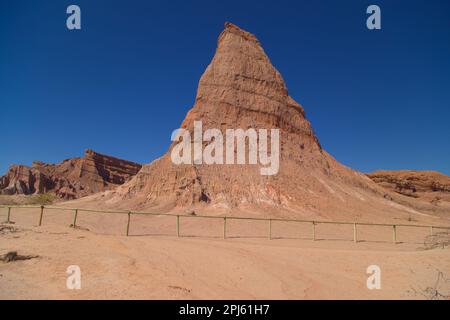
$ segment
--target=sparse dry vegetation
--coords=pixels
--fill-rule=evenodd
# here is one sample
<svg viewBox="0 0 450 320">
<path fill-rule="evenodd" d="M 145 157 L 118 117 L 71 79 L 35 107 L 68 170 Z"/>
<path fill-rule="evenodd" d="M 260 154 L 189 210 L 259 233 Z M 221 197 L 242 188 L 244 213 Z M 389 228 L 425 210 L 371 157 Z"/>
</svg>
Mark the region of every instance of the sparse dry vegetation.
<svg viewBox="0 0 450 320">
<path fill-rule="evenodd" d="M 450 279 L 446 278 L 443 272 L 439 270 L 437 270 L 437 277 L 436 281 L 433 286 L 430 286 L 422 290 L 420 290 L 420 294 L 424 296 L 426 299 L 431 300 L 446 300 L 450 299 L 450 295 L 447 293 L 450 291 L 448 291 L 450 283 Z"/>
<path fill-rule="evenodd" d="M 34 195 L 0 195 L 0 205 L 46 205 L 51 204 L 59 199 L 55 194 L 47 193 L 42 194 Z"/>
<path fill-rule="evenodd" d="M 440 232 L 433 235 L 427 236 L 424 241 L 424 249 L 427 250 L 438 248 L 440 248 L 444 249 L 450 246 L 450 233 L 448 232 Z"/>
<path fill-rule="evenodd" d="M 57 196 L 54 194 L 49 193 L 45 193 L 43 194 L 39 194 L 31 197 L 29 205 L 30 204 L 46 205 L 51 204 L 57 200 Z"/>
</svg>

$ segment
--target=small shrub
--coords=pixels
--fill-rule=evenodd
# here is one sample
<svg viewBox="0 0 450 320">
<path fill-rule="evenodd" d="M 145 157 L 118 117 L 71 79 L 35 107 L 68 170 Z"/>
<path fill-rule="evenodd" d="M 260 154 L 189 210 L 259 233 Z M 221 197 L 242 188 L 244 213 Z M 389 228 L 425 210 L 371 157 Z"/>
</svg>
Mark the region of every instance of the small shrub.
<svg viewBox="0 0 450 320">
<path fill-rule="evenodd" d="M 30 204 L 36 204 L 41 205 L 52 204 L 57 198 L 57 196 L 53 194 L 49 193 L 42 193 L 44 194 L 39 194 L 33 197 L 30 202 L 32 203 Z"/>
<path fill-rule="evenodd" d="M 440 232 L 433 235 L 430 235 L 425 238 L 424 245 L 424 249 L 427 250 L 438 248 L 440 248 L 444 249 L 449 246 L 450 246 L 450 234 L 447 232 Z"/>
</svg>

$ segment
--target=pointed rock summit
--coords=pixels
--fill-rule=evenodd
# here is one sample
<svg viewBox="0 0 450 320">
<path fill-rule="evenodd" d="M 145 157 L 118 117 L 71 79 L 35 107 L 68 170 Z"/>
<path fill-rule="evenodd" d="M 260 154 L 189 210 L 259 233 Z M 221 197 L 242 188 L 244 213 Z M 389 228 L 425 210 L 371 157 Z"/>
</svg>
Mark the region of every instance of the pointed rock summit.
<svg viewBox="0 0 450 320">
<path fill-rule="evenodd" d="M 393 210 L 391 196 L 386 197 L 386 192 L 367 177 L 338 163 L 322 149 L 301 106 L 289 96 L 285 82 L 266 54 L 257 38 L 252 34 L 230 23 L 225 23 L 225 28 L 219 36 L 215 55 L 199 81 L 195 103 L 180 126 L 193 134 L 194 122 L 201 121 L 203 132 L 208 129 L 218 129 L 225 134 L 226 129 L 279 129 L 280 142 L 279 146 L 280 156 L 278 173 L 274 175 L 260 175 L 260 164 L 213 164 L 174 164 L 171 159 L 171 152 L 177 142 L 173 142 L 165 155 L 142 168 L 139 173 L 127 183 L 95 200 L 104 202 L 111 206 L 136 209 L 161 208 L 168 210 L 191 207 L 205 208 L 206 212 L 212 208 L 228 210 L 247 210 L 269 215 L 279 211 L 296 215 L 311 216 L 335 214 L 359 213 L 363 210 L 370 213 Z M 395 210 L 408 212 L 409 208 L 396 204 Z M 207 146 L 209 142 L 203 142 L 203 146 Z"/>
<path fill-rule="evenodd" d="M 189 128 L 194 120 L 201 120 L 205 124 L 218 128 L 227 126 L 227 128 L 246 128 L 251 126 L 255 128 L 279 128 L 291 134 L 302 134 L 314 140 L 316 147 L 320 148 L 309 123 L 305 118 L 303 108 L 288 95 L 288 91 L 282 76 L 271 63 L 256 37 L 252 34 L 232 24 L 227 22 L 224 30 L 219 37 L 216 52 L 212 61 L 200 79 L 195 104 L 188 114 L 181 127 Z"/>
</svg>

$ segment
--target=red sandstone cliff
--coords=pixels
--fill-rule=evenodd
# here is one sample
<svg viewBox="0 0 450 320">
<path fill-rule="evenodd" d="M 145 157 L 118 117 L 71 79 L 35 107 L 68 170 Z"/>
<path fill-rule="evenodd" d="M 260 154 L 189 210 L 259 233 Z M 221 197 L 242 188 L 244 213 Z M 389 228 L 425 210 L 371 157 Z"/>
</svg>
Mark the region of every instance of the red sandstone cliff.
<svg viewBox="0 0 450 320">
<path fill-rule="evenodd" d="M 65 160 L 58 164 L 48 164 L 38 161 L 33 162 L 32 167 L 21 165 L 12 165 L 4 176 L 0 177 L 0 193 L 5 194 L 36 194 L 49 192 L 66 199 L 73 199 L 111 189 L 127 181 L 141 169 L 141 165 L 136 163 L 100 154 L 90 150 L 86 150 L 83 158 L 73 158 Z"/>
<path fill-rule="evenodd" d="M 396 170 L 381 170 L 366 175 L 375 182 L 387 190 L 398 193 L 402 195 L 427 201 L 439 206 L 444 201 L 450 202 L 450 177 L 441 173 L 433 171 Z"/>
</svg>

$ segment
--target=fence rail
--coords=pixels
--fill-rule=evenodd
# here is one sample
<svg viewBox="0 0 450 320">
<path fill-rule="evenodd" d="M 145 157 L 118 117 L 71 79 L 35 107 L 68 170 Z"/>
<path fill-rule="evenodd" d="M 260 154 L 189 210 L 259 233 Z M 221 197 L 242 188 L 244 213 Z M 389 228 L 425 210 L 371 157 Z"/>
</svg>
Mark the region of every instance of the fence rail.
<svg viewBox="0 0 450 320">
<path fill-rule="evenodd" d="M 272 241 L 272 224 L 274 221 L 283 222 L 310 223 L 312 228 L 311 238 L 313 241 L 317 240 L 316 235 L 316 226 L 320 224 L 349 225 L 353 225 L 353 241 L 358 243 L 358 226 L 367 226 L 392 227 L 392 241 L 394 244 L 398 243 L 397 238 L 397 227 L 405 227 L 428 228 L 432 236 L 435 229 L 439 229 L 450 230 L 450 226 L 425 225 L 405 224 L 387 224 L 363 222 L 330 221 L 318 220 L 287 219 L 277 218 L 261 218 L 230 216 L 217 216 L 195 215 L 187 215 L 168 213 L 162 213 L 135 211 L 109 210 L 102 210 L 79 208 L 73 208 L 53 206 L 21 205 L 0 205 L 0 208 L 7 208 L 7 223 L 11 223 L 11 213 L 12 209 L 40 209 L 38 225 L 42 226 L 44 215 L 44 210 L 52 210 L 71 211 L 74 213 L 72 227 L 77 228 L 77 220 L 79 212 L 103 213 L 120 214 L 127 215 L 126 236 L 130 236 L 131 215 L 138 215 L 161 216 L 170 216 L 176 218 L 176 236 L 181 238 L 180 227 L 180 218 L 192 218 L 219 219 L 223 219 L 223 239 L 227 239 L 227 221 L 234 220 L 242 220 L 265 221 L 268 223 L 268 239 Z"/>
</svg>

